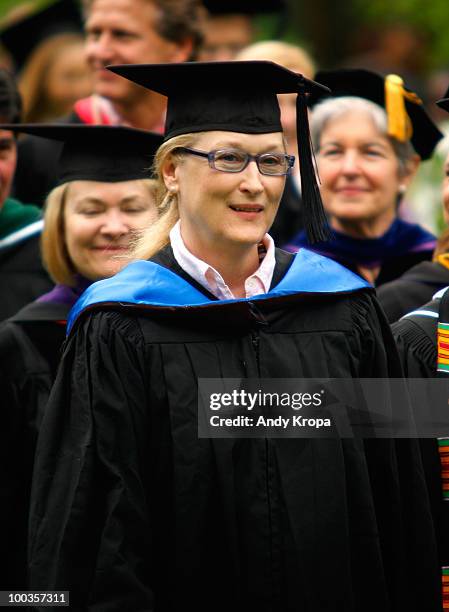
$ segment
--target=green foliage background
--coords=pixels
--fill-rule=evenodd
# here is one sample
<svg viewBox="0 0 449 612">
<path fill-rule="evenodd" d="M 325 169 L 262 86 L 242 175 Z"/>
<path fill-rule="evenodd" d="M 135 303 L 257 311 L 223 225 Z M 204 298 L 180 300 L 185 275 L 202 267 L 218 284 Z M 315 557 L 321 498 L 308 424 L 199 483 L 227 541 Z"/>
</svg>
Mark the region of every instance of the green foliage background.
<svg viewBox="0 0 449 612">
<path fill-rule="evenodd" d="M 427 63 L 429 68 L 443 68 L 449 66 L 449 38 L 448 34 L 449 24 L 449 0 L 376 0 L 372 1 L 366 0 L 352 0 L 354 10 L 361 20 L 366 23 L 372 23 L 380 25 L 395 22 L 402 22 L 411 24 L 421 29 L 428 36 L 429 48 Z"/>
<path fill-rule="evenodd" d="M 427 38 L 427 52 L 423 62 L 429 70 L 449 67 L 449 0 L 338 0 L 286 0 L 289 5 L 288 29 L 284 38 L 305 46 L 318 60 L 320 64 L 330 67 L 339 63 L 345 56 L 348 46 L 348 41 L 357 29 L 370 24 L 380 28 L 384 25 L 397 22 L 410 24 L 420 29 Z M 276 19 L 259 17 L 260 33 L 263 38 L 272 37 L 277 28 Z M 0 19 L 11 9 L 23 3 L 23 0 L 0 0 Z M 55 0 L 24 0 L 28 3 L 44 6 Z M 246 3 L 256 0 L 242 0 L 242 6 Z"/>
</svg>

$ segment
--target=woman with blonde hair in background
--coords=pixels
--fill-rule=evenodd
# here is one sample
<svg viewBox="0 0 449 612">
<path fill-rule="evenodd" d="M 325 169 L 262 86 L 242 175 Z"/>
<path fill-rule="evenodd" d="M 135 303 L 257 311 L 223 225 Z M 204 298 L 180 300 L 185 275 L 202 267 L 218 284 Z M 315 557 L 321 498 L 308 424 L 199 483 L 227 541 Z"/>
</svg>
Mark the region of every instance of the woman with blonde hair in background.
<svg viewBox="0 0 449 612">
<path fill-rule="evenodd" d="M 76 101 L 87 96 L 92 93 L 92 74 L 85 57 L 83 35 L 74 33 L 62 33 L 50 37 L 41 42 L 30 56 L 21 73 L 18 83 L 23 100 L 24 108 L 24 121 L 28 123 L 43 122 L 57 119 L 69 114 L 73 110 L 73 106 Z"/>
<path fill-rule="evenodd" d="M 435 293 L 449 285 L 449 155 L 447 155 L 444 165 L 444 175 L 441 193 L 443 205 L 443 218 L 447 226 L 438 238 L 432 260 L 419 263 L 408 270 L 399 278 L 388 283 L 379 288 L 378 296 L 390 322 L 393 323 L 408 313 L 430 301 Z M 449 113 L 449 88 L 444 96 L 436 105 Z"/>
<path fill-rule="evenodd" d="M 55 139 L 64 143 L 59 172 L 60 183 L 47 197 L 41 242 L 43 261 L 56 285 L 53 290 L 26 306 L 0 326 L 0 388 L 2 396 L 3 417 L 0 470 L 0 491 L 1 497 L 0 520 L 5 566 L 0 573 L 1 588 L 26 588 L 26 528 L 31 477 L 36 439 L 59 362 L 68 313 L 84 289 L 94 281 L 111 276 L 124 266 L 131 242 L 157 218 L 154 183 L 146 169 L 152 164 L 152 155 L 162 140 L 159 135 L 129 128 L 98 126 L 61 126 L 15 124 L 2 128 Z"/>
</svg>

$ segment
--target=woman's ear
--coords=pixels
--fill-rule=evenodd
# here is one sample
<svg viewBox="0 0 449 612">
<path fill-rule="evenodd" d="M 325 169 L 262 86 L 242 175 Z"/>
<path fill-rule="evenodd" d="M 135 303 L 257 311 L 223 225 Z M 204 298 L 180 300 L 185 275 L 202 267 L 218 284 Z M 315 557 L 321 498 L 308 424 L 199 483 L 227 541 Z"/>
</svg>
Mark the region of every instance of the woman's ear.
<svg viewBox="0 0 449 612">
<path fill-rule="evenodd" d="M 405 173 L 401 176 L 400 180 L 402 185 L 404 185 L 406 189 L 410 184 L 415 176 L 419 168 L 421 161 L 420 155 L 415 154 L 408 159 L 406 164 Z"/>
<path fill-rule="evenodd" d="M 161 173 L 166 187 L 169 192 L 176 193 L 178 190 L 178 165 L 175 160 L 171 155 L 164 163 L 161 168 Z"/>
</svg>

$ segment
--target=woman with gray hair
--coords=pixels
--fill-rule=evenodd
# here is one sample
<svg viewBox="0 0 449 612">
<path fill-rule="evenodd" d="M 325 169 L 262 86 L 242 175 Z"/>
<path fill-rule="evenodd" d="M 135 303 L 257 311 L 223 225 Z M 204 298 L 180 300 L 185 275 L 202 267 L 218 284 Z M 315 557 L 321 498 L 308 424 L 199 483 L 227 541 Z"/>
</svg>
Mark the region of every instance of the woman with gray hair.
<svg viewBox="0 0 449 612">
<path fill-rule="evenodd" d="M 316 152 L 323 200 L 333 233 L 329 240 L 312 246 L 313 250 L 337 260 L 358 273 L 377 286 L 398 277 L 413 265 L 431 258 L 435 243 L 434 236 L 419 226 L 398 219 L 398 207 L 418 168 L 421 159 L 428 159 L 442 135 L 425 112 L 421 100 L 404 86 L 401 78 L 395 75 L 383 77 L 367 70 L 338 70 L 318 73 L 315 79 L 332 89 L 332 96 L 316 96 L 311 99 L 312 112 L 311 133 Z M 287 248 L 294 252 L 305 246 L 309 247 L 305 234 L 301 231 Z"/>
</svg>

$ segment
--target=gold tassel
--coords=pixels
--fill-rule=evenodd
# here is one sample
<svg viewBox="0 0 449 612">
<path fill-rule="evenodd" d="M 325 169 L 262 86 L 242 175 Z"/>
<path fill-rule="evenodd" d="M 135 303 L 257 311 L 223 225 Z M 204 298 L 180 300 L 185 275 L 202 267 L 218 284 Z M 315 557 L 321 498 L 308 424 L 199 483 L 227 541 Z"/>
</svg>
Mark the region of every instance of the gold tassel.
<svg viewBox="0 0 449 612">
<path fill-rule="evenodd" d="M 423 104 L 418 96 L 412 92 L 405 91 L 402 78 L 397 75 L 391 74 L 385 77 L 385 104 L 388 120 L 388 135 L 397 139 L 398 141 L 403 142 L 410 140 L 413 134 L 413 127 L 405 106 L 405 98 L 416 104 Z"/>
</svg>

